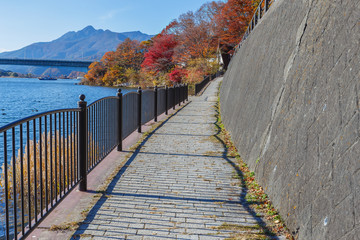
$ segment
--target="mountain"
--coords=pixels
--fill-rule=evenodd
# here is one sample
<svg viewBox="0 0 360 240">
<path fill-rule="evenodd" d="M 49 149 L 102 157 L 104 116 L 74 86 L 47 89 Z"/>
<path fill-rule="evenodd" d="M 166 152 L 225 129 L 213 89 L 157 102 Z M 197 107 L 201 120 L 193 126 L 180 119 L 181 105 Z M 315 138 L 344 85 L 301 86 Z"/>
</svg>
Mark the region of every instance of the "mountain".
<svg viewBox="0 0 360 240">
<path fill-rule="evenodd" d="M 91 26 L 88 26 L 78 32 L 71 31 L 63 35 L 59 38 L 50 42 L 43 42 L 35 43 L 15 51 L 0 53 L 0 57 L 5 58 L 23 58 L 46 59 L 59 59 L 82 60 L 92 60 L 101 58 L 104 53 L 108 51 L 115 50 L 118 44 L 125 40 L 127 38 L 134 40 L 143 41 L 149 39 L 154 36 L 142 33 L 139 31 L 119 33 L 113 32 L 109 30 L 95 29 Z"/>
<path fill-rule="evenodd" d="M 91 26 L 88 26 L 79 31 L 71 31 L 66 33 L 59 38 L 49 42 L 38 42 L 14 51 L 0 53 L 0 58 L 20 58 L 41 59 L 86 60 L 99 60 L 105 52 L 115 50 L 118 45 L 127 38 L 140 41 L 149 40 L 153 35 L 145 34 L 139 31 L 119 33 L 113 32 L 109 30 L 95 29 Z M 46 71 L 56 73 L 52 75 L 68 74 L 64 72 L 69 72 L 69 68 L 57 68 L 60 70 L 50 70 L 46 67 L 8 66 L 4 66 L 3 69 L 19 72 L 29 72 L 40 75 Z"/>
</svg>

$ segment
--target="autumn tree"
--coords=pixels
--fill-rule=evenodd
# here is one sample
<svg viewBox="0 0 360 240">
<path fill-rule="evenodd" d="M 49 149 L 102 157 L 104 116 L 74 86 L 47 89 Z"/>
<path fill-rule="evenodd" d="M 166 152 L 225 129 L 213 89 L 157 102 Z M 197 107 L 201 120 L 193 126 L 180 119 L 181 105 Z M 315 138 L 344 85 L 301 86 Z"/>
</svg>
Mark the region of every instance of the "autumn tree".
<svg viewBox="0 0 360 240">
<path fill-rule="evenodd" d="M 217 41 L 214 17 L 221 9 L 223 4 L 222 2 L 213 2 L 202 5 L 198 11 L 194 12 L 191 11 L 181 15 L 178 19 L 171 22 L 163 31 L 163 33 L 170 33 L 175 35 L 179 43 L 175 51 L 175 55 L 174 59 L 178 62 L 185 63 L 190 59 L 199 58 L 212 58 L 217 48 Z"/>
<path fill-rule="evenodd" d="M 179 16 L 179 18 L 173 21 L 161 32 L 161 36 L 173 36 L 177 43 L 173 51 L 172 62 L 173 66 L 169 75 L 170 79 L 174 82 L 184 81 L 185 80 L 189 82 L 199 81 L 202 77 L 197 77 L 201 75 L 209 74 L 208 68 L 200 67 L 200 65 L 196 66 L 188 63 L 193 62 L 214 62 L 216 58 L 216 53 L 218 42 L 216 34 L 216 22 L 214 21 L 215 15 L 219 13 L 224 3 L 215 1 L 213 2 L 204 4 L 198 11 L 194 12 L 190 11 Z M 196 79 L 192 77 L 196 75 Z"/>
<path fill-rule="evenodd" d="M 173 58 L 174 50 L 178 43 L 173 34 L 159 34 L 153 38 L 144 56 L 144 60 L 141 66 L 142 70 L 143 78 L 147 81 L 152 82 L 153 85 L 164 84 L 168 81 L 168 73 L 175 67 L 175 63 Z"/>
<path fill-rule="evenodd" d="M 245 32 L 252 17 L 255 9 L 259 5 L 260 0 L 228 0 L 228 2 L 222 7 L 221 11 L 216 14 L 214 20 L 216 23 L 216 30 L 220 45 L 225 45 L 233 47 L 237 45 L 240 41 Z"/>
<path fill-rule="evenodd" d="M 88 73 L 85 75 L 83 80 L 82 83 L 90 85 L 103 85 L 102 82 L 102 80 L 106 72 L 106 69 L 103 63 L 95 61 L 96 62 L 94 62 L 90 64 Z"/>
<path fill-rule="evenodd" d="M 144 55 L 143 51 L 145 46 L 136 40 L 131 40 L 127 38 L 118 46 L 115 52 L 115 64 L 120 65 L 127 69 L 130 68 L 136 70 L 140 70 L 141 66 L 142 63 L 144 59 Z"/>
<path fill-rule="evenodd" d="M 215 1 L 204 4 L 195 12 L 191 11 L 181 15 L 177 19 L 173 21 L 159 34 L 152 39 L 142 43 L 128 39 L 119 45 L 116 51 L 108 52 L 104 55 L 100 62 L 92 64 L 89 71 L 86 75 L 86 81 L 102 85 L 114 85 L 125 82 L 139 83 L 143 85 L 149 83 L 158 84 L 169 83 L 170 80 L 174 82 L 185 81 L 190 83 L 194 83 L 201 80 L 203 75 L 215 73 L 220 67 L 217 61 L 217 56 L 225 51 L 227 54 L 239 43 L 260 0 L 228 0 L 227 2 L 221 1 Z"/>
<path fill-rule="evenodd" d="M 187 70 L 185 69 L 179 68 L 175 68 L 170 74 L 169 72 L 169 77 L 171 81 L 175 83 L 179 83 L 186 78 L 187 74 Z"/>
<path fill-rule="evenodd" d="M 93 83 L 97 85 L 101 85 L 112 86 L 121 83 L 138 81 L 137 75 L 141 67 L 144 57 L 144 45 L 135 40 L 126 39 L 117 47 L 116 51 L 110 51 L 105 53 L 100 62 L 96 62 L 90 65 L 88 73 L 85 76 L 85 83 L 88 82 Z"/>
<path fill-rule="evenodd" d="M 145 54 L 145 58 L 141 66 L 147 71 L 160 72 L 167 72 L 171 70 L 174 66 L 173 58 L 174 50 L 178 43 L 175 38 L 173 34 L 159 34 L 153 39 L 153 43 L 148 49 L 148 50 Z"/>
</svg>

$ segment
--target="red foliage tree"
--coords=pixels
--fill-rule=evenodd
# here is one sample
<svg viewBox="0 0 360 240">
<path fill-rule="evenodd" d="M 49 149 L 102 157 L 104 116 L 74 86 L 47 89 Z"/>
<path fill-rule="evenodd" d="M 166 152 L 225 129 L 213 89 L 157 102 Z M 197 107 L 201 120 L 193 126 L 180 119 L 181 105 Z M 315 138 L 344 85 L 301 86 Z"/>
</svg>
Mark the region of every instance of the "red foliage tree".
<svg viewBox="0 0 360 240">
<path fill-rule="evenodd" d="M 220 13 L 220 11 L 224 3 L 215 1 L 202 5 L 198 11 L 194 12 L 191 11 L 181 15 L 178 19 L 173 21 L 163 30 L 162 34 L 174 34 L 179 43 L 176 49 L 174 58 L 176 62 L 183 63 L 187 62 L 189 59 L 200 58 L 212 58 L 217 48 L 216 23 L 214 20 L 215 15 Z"/>
<path fill-rule="evenodd" d="M 188 72 L 184 69 L 176 68 L 170 73 L 169 72 L 169 76 L 170 80 L 174 82 L 175 83 L 179 83 L 186 77 L 187 73 Z"/>
<path fill-rule="evenodd" d="M 237 45 L 240 41 L 247 28 L 248 25 L 253 15 L 254 8 L 259 1 L 257 0 L 228 0 L 228 1 L 221 10 L 215 17 L 215 20 L 217 28 L 216 30 L 219 38 L 219 43 L 222 45 L 228 45 L 233 47 Z"/>
<path fill-rule="evenodd" d="M 158 34 L 153 40 L 152 45 L 148 48 L 148 52 L 146 52 L 144 56 L 145 58 L 141 66 L 145 71 L 162 72 L 169 72 L 174 66 L 173 57 L 174 53 L 174 49 L 178 43 L 174 35 L 170 34 Z"/>
</svg>

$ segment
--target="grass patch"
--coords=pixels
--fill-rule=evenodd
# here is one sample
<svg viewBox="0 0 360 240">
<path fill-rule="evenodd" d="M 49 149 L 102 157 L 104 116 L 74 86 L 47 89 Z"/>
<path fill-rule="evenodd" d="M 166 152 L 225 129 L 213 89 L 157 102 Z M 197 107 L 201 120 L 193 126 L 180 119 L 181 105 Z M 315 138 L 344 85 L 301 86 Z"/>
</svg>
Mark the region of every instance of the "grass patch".
<svg viewBox="0 0 360 240">
<path fill-rule="evenodd" d="M 231 230 L 244 231 L 255 230 L 259 230 L 262 228 L 258 225 L 250 226 L 245 226 L 237 224 L 234 224 L 224 223 L 220 226 L 216 227 L 216 229 L 221 230 Z"/>
<path fill-rule="evenodd" d="M 227 240 L 265 240 L 270 239 L 268 240 L 272 239 L 262 234 L 258 234 L 244 233 L 237 233 L 239 234 L 234 234 L 229 238 L 224 239 Z"/>
<path fill-rule="evenodd" d="M 50 231 L 66 231 L 70 230 L 71 231 L 75 230 L 79 227 L 80 223 L 81 222 L 70 222 L 68 223 L 64 223 L 57 225 L 53 225 L 50 227 Z"/>
<path fill-rule="evenodd" d="M 225 239 L 230 240 L 237 240 L 242 239 L 246 240 L 251 239 L 270 239 L 262 230 L 262 229 L 259 225 L 249 226 L 244 226 L 236 224 L 223 223 L 222 225 L 215 228 L 215 229 L 220 230 L 226 230 L 239 231 L 239 232 L 231 234 L 231 237 Z"/>
<path fill-rule="evenodd" d="M 249 169 L 248 165 L 242 160 L 234 144 L 231 139 L 230 133 L 226 130 L 224 125 L 222 122 L 220 112 L 220 100 L 218 95 L 218 100 L 215 106 L 216 110 L 216 114 L 215 116 L 217 120 L 216 124 L 218 133 L 214 137 L 223 143 L 226 149 L 227 154 L 225 155 L 228 157 L 234 158 L 236 162 L 237 167 L 241 172 L 239 173 L 234 170 L 232 178 L 236 179 L 240 179 L 242 187 L 247 188 L 247 193 L 245 197 L 246 201 L 255 212 L 260 216 L 264 216 L 268 223 L 267 228 L 268 229 L 264 234 L 269 236 L 274 235 L 285 235 L 287 239 L 293 240 L 294 239 L 289 232 L 279 214 L 272 204 L 266 193 L 264 192 L 263 188 L 259 185 L 255 179 L 255 173 Z M 267 239 L 267 236 L 261 236 L 265 238 L 253 238 L 250 236 L 245 236 L 240 234 L 239 236 L 233 236 L 228 239 Z M 256 161 L 257 165 L 260 161 L 259 157 Z"/>
</svg>

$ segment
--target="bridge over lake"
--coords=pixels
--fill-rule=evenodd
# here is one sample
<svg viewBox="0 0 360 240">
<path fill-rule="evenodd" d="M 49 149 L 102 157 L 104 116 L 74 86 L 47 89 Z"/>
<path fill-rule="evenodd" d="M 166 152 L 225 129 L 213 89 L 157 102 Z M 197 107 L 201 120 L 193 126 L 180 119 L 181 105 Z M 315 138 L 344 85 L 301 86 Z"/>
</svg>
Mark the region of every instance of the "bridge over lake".
<svg viewBox="0 0 360 240">
<path fill-rule="evenodd" d="M 93 61 L 87 61 L 67 60 L 60 60 L 40 59 L 24 59 L 0 58 L 0 65 L 19 65 L 38 66 L 59 67 L 71 67 L 88 68 L 92 62 Z"/>
</svg>

